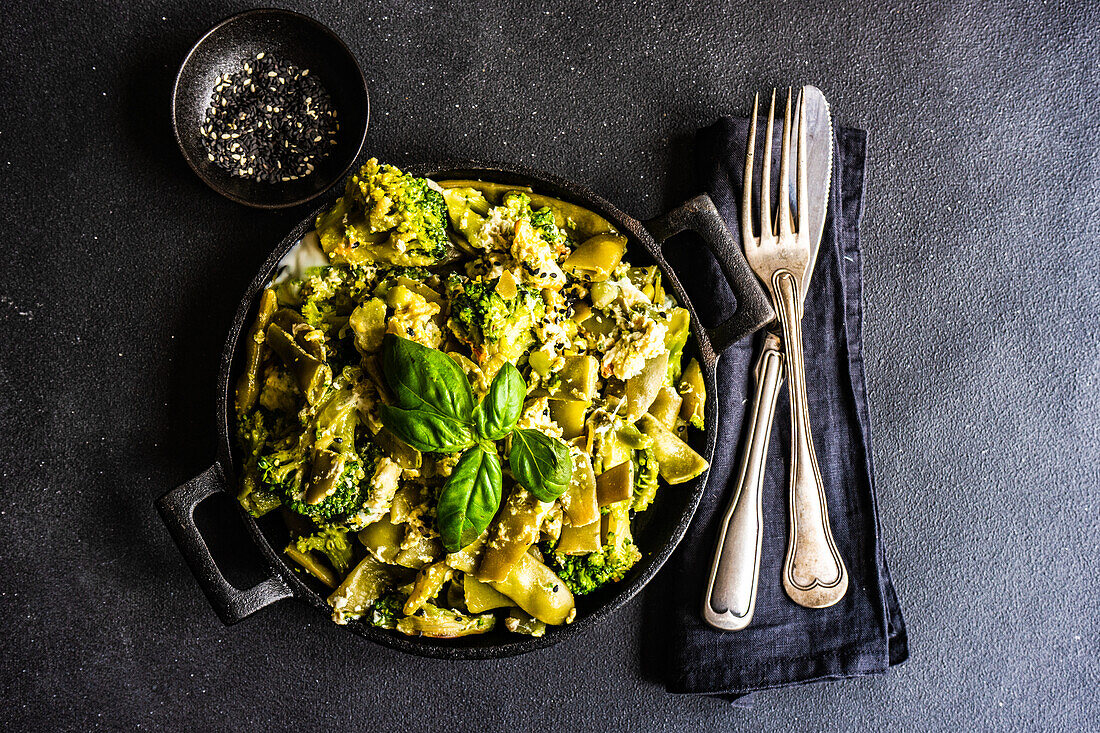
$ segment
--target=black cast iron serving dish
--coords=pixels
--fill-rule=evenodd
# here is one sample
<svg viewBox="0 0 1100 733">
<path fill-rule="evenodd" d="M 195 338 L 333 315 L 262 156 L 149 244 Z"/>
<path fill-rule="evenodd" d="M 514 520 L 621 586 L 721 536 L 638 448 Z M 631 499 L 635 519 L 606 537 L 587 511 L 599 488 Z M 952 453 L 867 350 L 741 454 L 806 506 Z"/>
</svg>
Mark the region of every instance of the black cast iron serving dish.
<svg viewBox="0 0 1100 733">
<path fill-rule="evenodd" d="M 583 206 L 606 218 L 628 238 L 628 257 L 633 265 L 657 264 L 680 302 L 690 311 L 694 328 L 684 355 L 700 360 L 708 395 L 705 414 L 706 430 L 693 438 L 693 447 L 709 461 L 714 454 L 719 397 L 714 377 L 718 355 L 727 347 L 772 320 L 773 314 L 766 296 L 710 199 L 703 194 L 644 224 L 584 188 L 561 178 L 524 168 L 493 165 L 462 165 L 410 167 L 410 172 L 438 179 L 477 179 L 521 186 Z M 238 507 L 243 524 L 267 562 L 270 577 L 248 589 L 237 589 L 224 578 L 194 521 L 195 506 L 218 491 L 236 492 L 238 464 L 233 442 L 233 386 L 242 363 L 241 340 L 255 314 L 258 295 L 269 282 L 280 259 L 312 228 L 319 209 L 294 228 L 269 256 L 245 292 L 231 326 L 221 359 L 217 388 L 218 455 L 212 466 L 190 481 L 160 497 L 157 508 L 221 621 L 232 625 L 274 602 L 293 596 L 312 605 L 327 616 L 332 612 L 318 586 L 291 570 L 278 549 L 287 544 L 287 533 L 277 518 L 256 520 Z M 691 482 L 663 489 L 650 509 L 634 518 L 634 536 L 643 556 L 622 581 L 576 599 L 577 615 L 573 624 L 549 628 L 543 637 L 522 636 L 500 631 L 448 640 L 406 636 L 356 620 L 345 626 L 349 631 L 381 644 L 418 655 L 457 659 L 495 658 L 523 653 L 561 641 L 586 629 L 624 605 L 655 575 L 684 535 L 703 494 L 708 476 L 706 472 Z M 697 233 L 716 258 L 737 300 L 737 309 L 728 320 L 712 328 L 702 327 L 696 308 L 662 254 L 662 246 L 674 235 L 689 230 Z"/>
</svg>

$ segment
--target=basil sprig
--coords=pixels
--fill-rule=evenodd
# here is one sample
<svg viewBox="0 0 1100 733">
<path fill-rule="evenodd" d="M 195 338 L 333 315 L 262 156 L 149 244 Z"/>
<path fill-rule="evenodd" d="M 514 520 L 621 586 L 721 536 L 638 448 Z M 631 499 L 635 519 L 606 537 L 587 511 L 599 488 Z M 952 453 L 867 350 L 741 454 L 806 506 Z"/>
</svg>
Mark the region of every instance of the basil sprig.
<svg viewBox="0 0 1100 733">
<path fill-rule="evenodd" d="M 403 441 L 422 452 L 463 452 L 437 502 L 437 525 L 447 552 L 456 552 L 477 538 L 488 526 L 501 505 L 502 469 L 494 442 L 512 436 L 509 464 L 517 481 L 541 501 L 553 501 L 567 489 L 572 471 L 572 460 L 567 445 L 536 430 L 515 428 L 523 407 L 527 385 L 515 365 L 505 363 L 494 378 L 484 399 L 476 405 L 468 379 L 455 361 L 442 352 L 388 333 L 383 342 L 382 360 L 383 372 L 397 404 L 381 406 L 382 425 Z"/>
<path fill-rule="evenodd" d="M 553 501 L 563 493 L 570 483 L 572 468 L 571 456 L 568 449 L 563 442 L 532 429 L 519 429 L 513 431 L 509 463 L 516 480 L 540 500 L 546 502 Z"/>
</svg>

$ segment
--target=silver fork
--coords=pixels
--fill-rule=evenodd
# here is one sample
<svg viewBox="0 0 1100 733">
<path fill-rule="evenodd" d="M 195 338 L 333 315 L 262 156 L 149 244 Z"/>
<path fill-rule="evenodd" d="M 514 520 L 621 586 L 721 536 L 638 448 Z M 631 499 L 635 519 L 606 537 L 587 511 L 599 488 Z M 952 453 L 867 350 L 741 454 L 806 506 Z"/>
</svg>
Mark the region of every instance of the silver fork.
<svg viewBox="0 0 1100 733">
<path fill-rule="evenodd" d="M 742 208 L 742 234 L 747 262 L 770 292 L 782 329 L 782 343 L 791 407 L 790 531 L 783 573 L 784 588 L 793 601 L 809 608 L 823 608 L 837 603 L 847 591 L 848 575 L 831 533 L 826 496 L 812 441 L 805 378 L 801 324 L 805 286 L 812 255 L 809 237 L 807 165 L 804 109 L 799 108 L 796 172 L 797 222 L 792 221 L 790 199 L 785 187 L 789 177 L 791 138 L 791 91 L 788 95 L 782 135 L 780 170 L 781 191 L 776 219 L 778 232 L 772 226 L 770 155 L 772 151 L 775 95 L 773 91 L 766 129 L 765 147 L 767 157 L 763 166 L 760 194 L 759 237 L 754 234 L 752 223 L 752 185 L 759 98 L 755 99 L 746 160 Z"/>
</svg>

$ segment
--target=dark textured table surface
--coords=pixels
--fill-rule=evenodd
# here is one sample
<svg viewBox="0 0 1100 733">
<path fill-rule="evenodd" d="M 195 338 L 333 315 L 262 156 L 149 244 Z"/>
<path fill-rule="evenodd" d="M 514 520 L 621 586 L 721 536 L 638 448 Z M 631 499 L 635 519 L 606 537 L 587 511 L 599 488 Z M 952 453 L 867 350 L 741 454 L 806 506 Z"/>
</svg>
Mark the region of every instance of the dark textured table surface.
<svg viewBox="0 0 1100 733">
<path fill-rule="evenodd" d="M 214 454 L 213 396 L 217 355 L 240 292 L 270 248 L 303 213 L 250 211 L 215 196 L 188 170 L 169 135 L 168 98 L 174 69 L 204 28 L 245 5 L 221 2 L 32 3 L 7 2 L 0 14 L 0 211 L 9 244 L 0 277 L 0 592 L 0 718 L 13 728 L 278 729 L 478 730 L 483 729 L 1089 729 L 1100 716 L 1100 561 L 1100 113 L 1100 5 L 1070 0 L 1048 2 L 644 4 L 621 10 L 535 4 L 319 3 L 300 6 L 341 33 L 362 61 L 374 104 L 368 150 L 394 163 L 463 156 L 526 163 L 575 179 L 643 219 L 696 191 L 686 160 L 693 131 L 721 114 L 744 114 L 754 89 L 813 82 L 830 96 L 837 121 L 871 131 L 864 225 L 867 365 L 880 510 L 888 556 L 908 622 L 912 659 L 884 676 L 760 694 L 753 710 L 669 695 L 640 661 L 657 633 L 640 625 L 645 594 L 584 638 L 521 658 L 473 664 L 413 659 L 351 637 L 302 604 L 285 601 L 230 629 L 218 623 L 152 508 L 155 496 L 206 468 Z"/>
</svg>

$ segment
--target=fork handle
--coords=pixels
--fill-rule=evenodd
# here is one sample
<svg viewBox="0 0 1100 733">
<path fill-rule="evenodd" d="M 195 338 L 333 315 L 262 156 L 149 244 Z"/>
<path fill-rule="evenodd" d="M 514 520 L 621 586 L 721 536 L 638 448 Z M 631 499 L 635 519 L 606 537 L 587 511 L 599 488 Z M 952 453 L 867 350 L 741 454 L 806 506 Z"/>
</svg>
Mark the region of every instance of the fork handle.
<svg viewBox="0 0 1100 733">
<path fill-rule="evenodd" d="M 773 274 L 771 285 L 776 296 L 783 333 L 791 411 L 790 522 L 789 537 L 783 572 L 783 582 L 786 593 L 797 604 L 810 608 L 824 608 L 835 604 L 844 596 L 848 585 L 848 575 L 833 538 L 829 522 L 827 502 L 813 444 L 808 410 L 801 325 L 802 303 L 798 281 L 790 271 L 781 268 Z"/>
<path fill-rule="evenodd" d="M 779 336 L 770 332 L 765 336 L 755 368 L 755 392 L 737 485 L 721 526 L 703 605 L 704 620 L 715 628 L 734 631 L 747 627 L 753 618 L 759 575 L 763 519 L 761 495 L 768 445 L 777 397 L 782 380 L 783 357 Z"/>
</svg>

